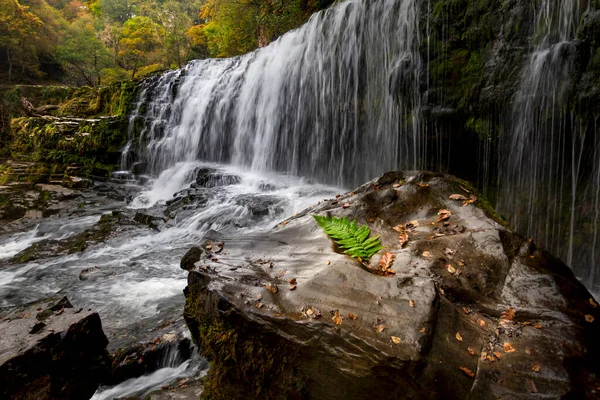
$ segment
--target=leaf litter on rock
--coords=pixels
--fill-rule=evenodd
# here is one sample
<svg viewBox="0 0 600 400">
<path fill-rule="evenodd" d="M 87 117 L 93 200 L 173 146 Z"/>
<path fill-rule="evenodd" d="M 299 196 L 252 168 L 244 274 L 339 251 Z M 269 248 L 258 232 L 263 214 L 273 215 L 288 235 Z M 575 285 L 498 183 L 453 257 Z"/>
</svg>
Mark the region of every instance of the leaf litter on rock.
<svg viewBox="0 0 600 400">
<path fill-rule="evenodd" d="M 473 378 L 475 377 L 475 373 L 471 371 L 471 370 L 466 367 L 462 366 L 459 367 L 459 368 L 463 373 L 471 378 Z"/>
<path fill-rule="evenodd" d="M 334 314 L 332 318 L 332 319 L 336 326 L 337 325 L 341 325 L 343 321 L 341 316 L 339 310 L 335 310 Z"/>
<path fill-rule="evenodd" d="M 358 319 L 358 316 L 355 314 L 351 312 L 349 314 L 348 312 L 348 316 L 351 320 L 355 320 Z"/>
<path fill-rule="evenodd" d="M 457 332 L 455 336 L 458 341 L 463 341 L 463 339 L 459 332 Z"/>
</svg>

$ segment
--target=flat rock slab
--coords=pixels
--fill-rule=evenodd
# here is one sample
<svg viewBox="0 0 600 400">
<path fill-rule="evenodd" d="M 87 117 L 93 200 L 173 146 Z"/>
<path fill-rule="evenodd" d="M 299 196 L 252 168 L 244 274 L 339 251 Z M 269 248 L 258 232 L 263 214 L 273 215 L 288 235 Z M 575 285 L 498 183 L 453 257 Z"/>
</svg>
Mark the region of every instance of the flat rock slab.
<svg viewBox="0 0 600 400">
<path fill-rule="evenodd" d="M 41 301 L 4 312 L 0 321 L 0 383 L 0 399 L 86 399 L 91 397 L 101 380 L 106 379 L 111 370 L 106 348 L 108 341 L 102 329 L 99 315 L 88 310 L 74 308 L 66 297 Z"/>
<path fill-rule="evenodd" d="M 325 200 L 262 234 L 221 237 L 216 231 L 207 235 L 208 242 L 191 250 L 182 261 L 182 268 L 189 270 L 185 316 L 193 338 L 212 366 L 204 386 L 206 398 L 401 399 L 598 398 L 598 310 L 595 300 L 561 261 L 535 246 L 534 242 L 509 230 L 480 195 L 464 182 L 448 175 L 414 172 L 392 172 L 337 198 Z M 369 227 L 373 235 L 380 235 L 384 249 L 370 260 L 375 269 L 385 251 L 394 254 L 393 276 L 375 275 L 356 260 L 342 254 L 313 219 L 312 215 L 345 216 Z M 402 243 L 398 230 L 408 234 L 408 243 Z"/>
</svg>

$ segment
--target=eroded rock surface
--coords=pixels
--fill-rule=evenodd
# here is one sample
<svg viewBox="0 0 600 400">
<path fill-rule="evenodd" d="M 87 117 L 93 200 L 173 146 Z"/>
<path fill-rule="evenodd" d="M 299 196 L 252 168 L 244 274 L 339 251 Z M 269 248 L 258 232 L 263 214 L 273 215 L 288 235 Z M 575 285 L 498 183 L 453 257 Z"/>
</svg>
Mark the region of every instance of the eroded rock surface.
<svg viewBox="0 0 600 400">
<path fill-rule="evenodd" d="M 206 236 L 215 245 L 194 248 L 181 265 L 189 271 L 185 316 L 193 338 L 212 363 L 203 395 L 209 398 L 401 399 L 597 398 L 598 310 L 595 300 L 562 262 L 504 226 L 486 201 L 466 183 L 440 174 L 394 172 L 368 183 L 353 192 L 321 202 L 262 234 L 227 236 L 214 232 Z M 313 219 L 313 214 L 349 217 L 369 226 L 373 234 L 381 236 L 384 249 L 370 260 L 375 267 L 386 250 L 394 254 L 393 276 L 373 275 L 357 261 L 340 253 Z M 404 225 L 409 240 L 403 246 L 399 238 L 398 225 Z M 449 199 L 455 193 L 463 200 Z"/>
<path fill-rule="evenodd" d="M 50 299 L 14 309 L 2 315 L 0 322 L 1 339 L 0 346 L 0 399 L 86 399 L 91 397 L 101 381 L 107 377 L 110 372 L 110 364 L 106 348 L 108 341 L 103 331 L 99 315 L 88 310 L 73 307 L 66 297 L 62 299 Z"/>
</svg>

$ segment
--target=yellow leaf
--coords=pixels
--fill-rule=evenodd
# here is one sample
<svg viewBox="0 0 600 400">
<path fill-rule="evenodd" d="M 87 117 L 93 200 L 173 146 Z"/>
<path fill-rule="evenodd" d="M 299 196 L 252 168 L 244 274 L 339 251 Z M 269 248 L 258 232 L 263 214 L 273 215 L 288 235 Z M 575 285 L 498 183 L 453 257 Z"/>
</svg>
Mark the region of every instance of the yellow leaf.
<svg viewBox="0 0 600 400">
<path fill-rule="evenodd" d="M 380 324 L 375 327 L 376 332 L 380 333 L 384 331 L 386 327 L 385 326 L 384 324 Z"/>
<path fill-rule="evenodd" d="M 463 341 L 463 339 L 461 335 L 459 335 L 461 334 L 457 332 L 456 335 L 456 339 L 460 341 Z"/>
<path fill-rule="evenodd" d="M 450 264 L 447 264 L 446 266 L 449 273 L 452 274 L 456 273 L 456 269 Z"/>
<path fill-rule="evenodd" d="M 422 254 L 423 257 L 431 257 L 431 253 L 428 251 L 424 251 Z"/>
<path fill-rule="evenodd" d="M 402 341 L 401 340 L 400 338 L 395 336 L 391 336 L 391 339 L 394 344 L 398 344 Z"/>
<path fill-rule="evenodd" d="M 592 297 L 591 299 L 590 297 L 589 301 L 590 305 L 594 308 L 598 307 L 598 304 L 596 303 L 595 302 Z"/>
</svg>

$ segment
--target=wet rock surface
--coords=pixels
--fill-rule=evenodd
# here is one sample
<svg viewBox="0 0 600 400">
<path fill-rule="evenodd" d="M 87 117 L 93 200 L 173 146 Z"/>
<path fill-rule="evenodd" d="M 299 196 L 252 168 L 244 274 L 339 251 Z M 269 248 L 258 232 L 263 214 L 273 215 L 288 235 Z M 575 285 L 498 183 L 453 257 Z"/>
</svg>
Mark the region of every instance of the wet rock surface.
<svg viewBox="0 0 600 400">
<path fill-rule="evenodd" d="M 66 297 L 49 299 L 24 306 L 2 311 L 0 322 L 0 382 L 0 397 L 4 399 L 83 399 L 90 398 L 102 380 L 109 376 L 110 364 L 106 348 L 108 341 L 102 329 L 102 325 L 98 314 L 86 309 L 74 307 Z"/>
<path fill-rule="evenodd" d="M 229 235 L 210 232 L 205 236 L 213 243 L 224 242 L 217 253 L 205 245 L 191 250 L 181 263 L 189 273 L 184 316 L 193 338 L 211 364 L 204 395 L 208 398 L 258 398 L 399 399 L 597 398 L 598 308 L 594 299 L 565 264 L 525 238 L 509 230 L 480 195 L 463 181 L 442 174 L 393 172 L 368 183 L 353 192 L 323 202 L 300 213 L 263 234 Z M 370 272 L 356 260 L 340 253 L 313 219 L 312 214 L 348 217 L 368 226 L 373 235 L 380 236 L 384 249 L 370 260 L 377 269 L 382 253 L 393 253 L 392 276 L 382 276 Z"/>
</svg>

